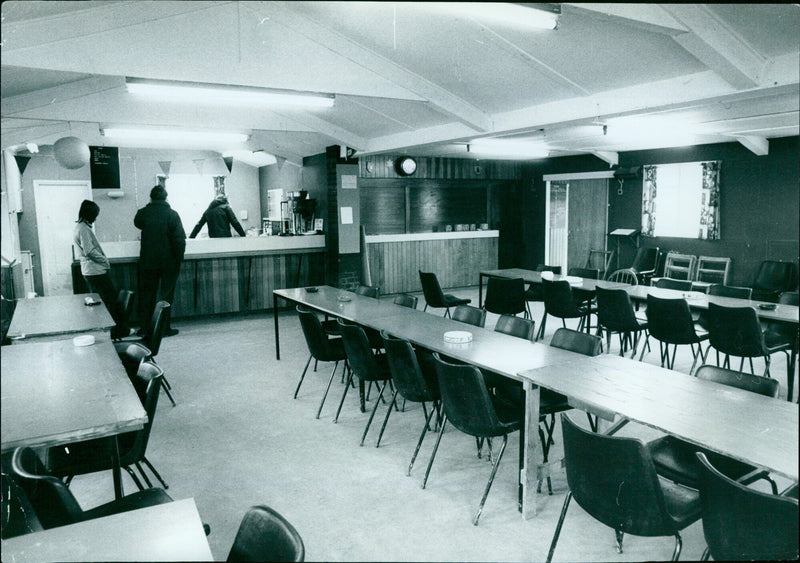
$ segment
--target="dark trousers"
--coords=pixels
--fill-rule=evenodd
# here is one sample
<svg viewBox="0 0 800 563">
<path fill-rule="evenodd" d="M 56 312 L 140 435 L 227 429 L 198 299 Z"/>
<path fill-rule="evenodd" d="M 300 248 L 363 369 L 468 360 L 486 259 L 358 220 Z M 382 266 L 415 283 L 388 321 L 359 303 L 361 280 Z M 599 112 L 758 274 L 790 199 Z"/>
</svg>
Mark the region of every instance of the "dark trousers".
<svg viewBox="0 0 800 563">
<path fill-rule="evenodd" d="M 112 332 L 112 337 L 118 335 L 127 335 L 128 329 L 126 319 L 124 319 L 124 312 L 121 310 L 117 301 L 117 292 L 111 279 L 108 273 L 98 275 L 84 276 L 90 291 L 99 294 L 101 299 L 109 311 L 117 326 Z"/>
<path fill-rule="evenodd" d="M 138 291 L 139 289 L 138 314 L 143 329 L 147 326 L 153 314 L 157 301 L 163 300 L 173 304 L 175 288 L 180 269 L 179 267 L 152 269 L 139 269 Z M 169 330 L 171 326 L 169 314 L 164 330 Z"/>
</svg>

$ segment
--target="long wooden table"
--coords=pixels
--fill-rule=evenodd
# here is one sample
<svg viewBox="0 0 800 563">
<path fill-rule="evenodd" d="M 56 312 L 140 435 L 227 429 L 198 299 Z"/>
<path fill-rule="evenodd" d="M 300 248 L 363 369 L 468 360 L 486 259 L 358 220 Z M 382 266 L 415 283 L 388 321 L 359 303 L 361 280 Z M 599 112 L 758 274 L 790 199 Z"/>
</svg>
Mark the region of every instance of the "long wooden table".
<svg viewBox="0 0 800 563">
<path fill-rule="evenodd" d="M 97 293 L 40 297 L 19 300 L 16 305 L 7 336 L 16 342 L 22 342 L 28 339 L 39 337 L 108 330 L 116 324 Z M 87 306 L 84 301 L 86 297 L 90 297 L 95 301 L 99 301 L 99 305 Z"/>
<path fill-rule="evenodd" d="M 0 357 L 0 412 L 2 453 L 21 446 L 46 448 L 94 438 L 114 437 L 121 433 L 141 429 L 147 420 L 147 416 L 110 339 L 105 337 L 90 346 L 75 347 L 71 339 L 30 343 L 20 346 L 5 346 Z M 117 439 L 113 439 L 116 463 L 113 472 L 116 498 L 122 497 L 122 486 L 118 461 Z"/>
<path fill-rule="evenodd" d="M 213 559 L 194 500 L 190 498 L 28 534 L 2 541 L 3 560 L 18 563 L 39 563 L 53 561 L 212 561 Z"/>
</svg>

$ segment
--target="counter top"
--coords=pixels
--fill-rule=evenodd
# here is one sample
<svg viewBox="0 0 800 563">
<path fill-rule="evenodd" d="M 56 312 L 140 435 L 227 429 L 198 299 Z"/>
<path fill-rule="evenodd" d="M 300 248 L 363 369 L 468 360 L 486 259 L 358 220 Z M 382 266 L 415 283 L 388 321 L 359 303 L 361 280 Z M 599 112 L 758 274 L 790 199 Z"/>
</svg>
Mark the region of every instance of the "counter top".
<svg viewBox="0 0 800 563">
<path fill-rule="evenodd" d="M 319 235 L 246 237 L 187 239 L 186 244 L 185 259 L 198 259 L 231 256 L 256 255 L 261 254 L 290 253 L 325 249 L 325 234 Z M 139 258 L 140 241 L 122 241 L 120 242 L 100 242 L 104 251 L 110 262 L 116 262 Z M 73 256 L 77 255 L 73 249 Z"/>
<path fill-rule="evenodd" d="M 468 238 L 495 238 L 499 237 L 499 230 L 482 230 L 480 231 L 463 231 L 441 232 L 408 233 L 400 234 L 372 235 L 366 236 L 366 242 L 371 243 L 406 242 L 411 241 L 446 240 Z"/>
</svg>

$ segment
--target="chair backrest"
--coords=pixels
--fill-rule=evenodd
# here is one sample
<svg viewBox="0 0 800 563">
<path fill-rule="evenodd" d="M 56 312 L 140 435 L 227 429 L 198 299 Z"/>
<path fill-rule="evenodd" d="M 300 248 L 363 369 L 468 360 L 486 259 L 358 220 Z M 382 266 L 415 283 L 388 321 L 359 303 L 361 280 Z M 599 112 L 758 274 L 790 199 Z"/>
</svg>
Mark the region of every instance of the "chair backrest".
<svg viewBox="0 0 800 563">
<path fill-rule="evenodd" d="M 535 337 L 535 321 L 506 314 L 499 316 L 494 331 L 533 341 Z"/>
<path fill-rule="evenodd" d="M 765 355 L 764 339 L 756 311 L 753 307 L 727 307 L 709 303 L 707 316 L 708 320 L 709 344 L 720 352 L 739 357 L 752 357 Z"/>
<path fill-rule="evenodd" d="M 704 365 L 699 368 L 695 374 L 696 378 L 712 381 L 733 387 L 749 391 L 772 398 L 778 398 L 780 384 L 777 379 L 731 370 L 712 365 Z"/>
<path fill-rule="evenodd" d="M 783 292 L 779 295 L 778 304 L 784 304 L 798 306 L 799 298 L 798 291 L 789 291 Z"/>
<path fill-rule="evenodd" d="M 709 287 L 708 291 L 708 295 L 729 297 L 743 299 L 751 299 L 752 289 L 748 287 L 740 287 L 721 284 L 714 284 Z"/>
<path fill-rule="evenodd" d="M 673 252 L 669 252 L 665 260 L 664 277 L 676 279 L 689 280 L 694 279 L 697 262 L 697 256 Z"/>
<path fill-rule="evenodd" d="M 727 257 L 721 257 L 699 256 L 698 258 L 695 276 L 696 281 L 726 284 L 728 281 L 731 263 L 731 258 Z"/>
<path fill-rule="evenodd" d="M 377 286 L 373 286 L 359 285 L 356 290 L 355 294 L 375 298 L 379 298 L 380 292 L 380 288 Z"/>
<path fill-rule="evenodd" d="M 545 309 L 548 314 L 561 318 L 570 318 L 582 315 L 578 311 L 573 298 L 572 288 L 567 280 L 554 280 L 542 279 L 542 290 Z"/>
<path fill-rule="evenodd" d="M 320 361 L 332 361 L 337 359 L 332 352 L 328 338 L 316 313 L 298 304 L 296 308 L 305 339 L 310 353 L 314 358 Z"/>
<path fill-rule="evenodd" d="M 147 415 L 147 421 L 141 430 L 124 434 L 119 436 L 120 460 L 122 465 L 128 465 L 140 461 L 145 455 L 152 427 L 157 411 L 157 406 L 164 374 L 163 368 L 151 362 L 145 361 L 140 364 L 136 375 L 131 380 Z"/>
<path fill-rule="evenodd" d="M 694 322 L 687 301 L 682 298 L 661 298 L 648 294 L 646 314 L 648 321 L 648 328 L 650 335 L 659 340 L 671 344 L 692 344 L 698 342 L 698 337 L 694 327 Z"/>
<path fill-rule="evenodd" d="M 133 379 L 136 375 L 139 368 L 142 362 L 151 357 L 151 353 L 149 349 L 139 342 L 127 342 L 124 341 L 115 343 L 115 347 L 129 378 Z"/>
<path fill-rule="evenodd" d="M 237 561 L 248 562 L 268 561 L 285 562 L 304 562 L 305 550 L 302 538 L 292 524 L 287 521 L 284 517 L 268 506 L 252 506 L 246 513 L 243 518 L 227 558 L 229 562 Z"/>
<path fill-rule="evenodd" d="M 761 492 L 743 485 L 727 477 L 714 468 L 702 452 L 696 452 L 699 463 L 699 488 L 702 510 L 703 532 L 710 553 L 714 560 L 796 560 L 798 556 L 798 500 Z"/>
<path fill-rule="evenodd" d="M 156 303 L 152 317 L 144 338 L 144 343 L 151 353 L 151 357 L 157 356 L 165 328 L 168 324 L 171 307 L 169 303 L 163 300 Z"/>
<path fill-rule="evenodd" d="M 540 272 L 551 272 L 557 275 L 561 275 L 561 266 L 554 266 L 542 264 L 538 264 L 535 271 Z"/>
<path fill-rule="evenodd" d="M 651 274 L 655 272 L 659 253 L 659 247 L 640 247 L 637 251 L 630 269 L 634 270 L 638 274 Z"/>
<path fill-rule="evenodd" d="M 574 268 L 569 268 L 568 273 L 569 276 L 575 276 L 583 278 L 592 279 L 596 280 L 600 278 L 600 269 L 596 268 L 590 268 L 572 267 Z"/>
<path fill-rule="evenodd" d="M 610 436 L 585 430 L 576 425 L 566 414 L 561 414 L 563 436 L 564 458 L 569 488 L 578 504 L 593 517 L 608 526 L 631 534 L 644 536 L 671 535 L 677 531 L 666 509 L 663 493 L 652 461 L 644 443 L 636 438 Z"/>
<path fill-rule="evenodd" d="M 419 271 L 419 275 L 424 297 L 428 306 L 435 307 L 447 307 L 444 296 L 444 295 L 435 273 L 432 273 Z"/>
<path fill-rule="evenodd" d="M 132 313 L 134 301 L 133 298 L 135 293 L 131 290 L 125 289 L 121 289 L 118 293 L 116 305 L 121 317 L 118 322 L 119 325 L 128 322 Z"/>
<path fill-rule="evenodd" d="M 12 456 L 12 470 L 26 494 L 43 528 L 48 529 L 66 525 L 81 521 L 83 517 L 83 512 L 72 493 L 61 480 L 49 475 L 35 451 L 27 447 L 16 449 Z"/>
<path fill-rule="evenodd" d="M 0 538 L 6 539 L 38 531 L 43 529 L 25 492 L 17 483 L 17 479 L 13 477 L 11 473 L 5 473 L 5 462 L 4 468 L 0 475 L 0 485 L 2 489 L 2 514 L 0 514 Z"/>
<path fill-rule="evenodd" d="M 409 341 L 393 337 L 382 331 L 381 335 L 384 342 L 384 347 L 392 377 L 394 385 L 399 392 L 405 399 L 416 402 L 426 402 L 438 399 L 439 395 L 437 381 L 430 382 L 426 379 L 419 363 L 417 355 Z"/>
<path fill-rule="evenodd" d="M 409 308 L 416 309 L 418 302 L 418 297 L 405 294 L 401 294 L 396 296 L 393 301 L 394 304 Z"/>
<path fill-rule="evenodd" d="M 666 277 L 655 280 L 654 286 L 659 288 L 676 290 L 683 291 L 691 291 L 692 287 L 692 280 L 685 280 L 669 278 Z"/>
<path fill-rule="evenodd" d="M 752 286 L 754 290 L 780 292 L 794 290 L 793 285 L 795 281 L 797 273 L 795 263 L 786 261 L 776 261 L 769 260 L 761 262 Z"/>
<path fill-rule="evenodd" d="M 612 331 L 625 331 L 636 330 L 639 326 L 629 295 L 624 289 L 610 289 L 599 287 L 597 289 L 597 314 L 599 324 Z"/>
<path fill-rule="evenodd" d="M 637 274 L 637 272 L 630 268 L 616 270 L 607 276 L 606 281 L 619 283 L 623 283 L 634 286 L 639 284 L 639 280 Z"/>
<path fill-rule="evenodd" d="M 439 384 L 443 408 L 448 420 L 459 430 L 472 436 L 485 437 L 499 436 L 508 433 L 498 417 L 490 397 L 482 374 L 476 366 L 464 364 L 453 364 L 442 360 L 438 353 L 433 353 L 435 367 Z"/>
<path fill-rule="evenodd" d="M 452 315 L 452 319 L 461 322 L 480 327 L 484 327 L 486 318 L 486 310 L 468 305 L 458 305 L 453 310 Z"/>
<path fill-rule="evenodd" d="M 523 278 L 505 278 L 489 277 L 488 280 L 486 296 L 483 307 L 486 311 L 501 315 L 522 313 L 526 310 L 525 303 L 525 290 Z"/>
<path fill-rule="evenodd" d="M 366 334 L 363 328 L 357 325 L 351 324 L 340 318 L 337 320 L 339 324 L 341 332 L 342 340 L 347 358 L 348 364 L 356 376 L 363 380 L 373 380 L 380 370 Z"/>
<path fill-rule="evenodd" d="M 597 356 L 601 353 L 602 343 L 602 339 L 598 336 L 566 328 L 558 328 L 554 334 L 550 342 L 550 346 L 571 351 L 589 356 Z"/>
</svg>

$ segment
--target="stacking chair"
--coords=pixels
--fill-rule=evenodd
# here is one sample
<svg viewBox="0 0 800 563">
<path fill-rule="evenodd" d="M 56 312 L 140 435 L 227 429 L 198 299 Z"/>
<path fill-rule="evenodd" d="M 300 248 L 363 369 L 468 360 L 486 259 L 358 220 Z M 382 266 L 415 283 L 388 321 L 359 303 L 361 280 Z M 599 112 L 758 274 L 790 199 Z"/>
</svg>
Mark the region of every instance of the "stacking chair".
<svg viewBox="0 0 800 563">
<path fill-rule="evenodd" d="M 709 343 L 716 351 L 717 366 L 720 362 L 719 353 L 726 355 L 722 367 L 730 368 L 730 356 L 741 357 L 739 372 L 743 367 L 745 357 L 749 360 L 751 373 L 755 373 L 752 360 L 753 357 L 764 357 L 766 367 L 763 376 L 770 377 L 771 354 L 781 351 L 787 355 L 787 371 L 792 368 L 791 353 L 792 343 L 787 341 L 773 341 L 771 345 L 767 343 L 759 320 L 756 311 L 753 307 L 725 307 L 713 303 L 709 303 L 708 311 L 709 329 Z M 791 379 L 794 375 L 789 371 L 787 376 Z"/>
<path fill-rule="evenodd" d="M 693 289 L 706 292 L 711 285 L 719 283 L 725 285 L 728 283 L 731 261 L 731 257 L 721 257 L 699 256 L 693 284 Z"/>
<path fill-rule="evenodd" d="M 713 296 L 719 296 L 750 300 L 752 295 L 752 289 L 748 287 L 731 286 L 720 284 L 711 284 L 708 289 L 707 294 Z M 708 324 L 708 316 L 706 311 L 702 311 L 697 315 L 696 322 L 698 325 L 707 330 Z"/>
<path fill-rule="evenodd" d="M 672 481 L 695 489 L 699 488 L 701 471 L 694 452 L 703 452 L 722 473 L 734 480 L 740 480 L 745 486 L 760 479 L 768 480 L 771 485 L 773 493 L 777 493 L 777 486 L 765 470 L 756 471 L 756 467 L 685 441 L 672 435 L 668 435 L 649 442 L 647 446 L 658 474 Z M 777 398 L 779 387 L 777 380 L 707 365 L 703 365 L 697 370 L 696 377 L 760 394 L 768 397 Z"/>
<path fill-rule="evenodd" d="M 630 268 L 616 270 L 607 276 L 606 281 L 626 284 L 635 286 L 640 284 L 638 273 Z"/>
<path fill-rule="evenodd" d="M 591 357 L 598 356 L 602 351 L 602 339 L 597 336 L 565 328 L 561 328 L 556 331 L 551 339 L 550 346 L 571 351 Z M 555 413 L 571 408 L 567 402 L 567 397 L 543 387 L 540 391 L 540 397 L 544 398 L 546 402 L 553 405 L 550 409 L 551 418 L 550 423 L 547 427 L 549 445 L 553 443 L 552 437 L 555 425 Z M 586 412 L 591 429 L 596 432 L 598 428 L 597 418 Z M 540 405 L 540 414 L 543 412 Z"/>
<path fill-rule="evenodd" d="M 480 327 L 484 327 L 486 318 L 486 310 L 468 305 L 459 305 L 454 308 L 452 315 L 453 320 Z"/>
<path fill-rule="evenodd" d="M 659 247 L 649 247 L 651 248 L 639 247 L 630 268 L 634 272 L 640 285 L 648 285 L 650 280 L 655 274 L 657 268 L 659 252 Z"/>
<path fill-rule="evenodd" d="M 697 256 L 693 255 L 682 254 L 675 252 L 668 252 L 665 260 L 664 277 L 667 278 L 682 280 L 694 280 L 697 263 Z"/>
<path fill-rule="evenodd" d="M 451 364 L 442 360 L 438 353 L 433 353 L 444 414 L 438 437 L 429 461 L 422 487 L 426 487 L 431 468 L 448 420 L 460 431 L 479 439 L 489 439 L 502 436 L 503 443 L 493 461 L 492 470 L 477 511 L 472 520 L 473 525 L 477 525 L 487 497 L 507 445 L 508 434 L 519 429 L 521 424 L 521 409 L 489 394 L 480 371 L 476 366 Z"/>
<path fill-rule="evenodd" d="M 251 507 L 246 513 L 242 520 L 226 561 L 231 562 L 259 562 L 263 561 L 286 562 L 300 562 L 304 561 L 305 552 L 303 540 L 292 524 L 270 507 L 262 505 Z"/>
<path fill-rule="evenodd" d="M 418 297 L 405 294 L 400 294 L 395 297 L 393 301 L 394 304 L 413 309 L 417 308 L 418 301 Z"/>
<path fill-rule="evenodd" d="M 380 293 L 378 286 L 373 286 L 359 285 L 354 292 L 359 295 L 376 299 L 379 299 Z M 322 322 L 322 326 L 325 333 L 331 336 L 338 336 L 341 334 L 337 319 L 328 319 Z M 382 343 L 379 336 L 379 333 L 369 330 L 367 333 L 373 348 L 380 348 Z"/>
<path fill-rule="evenodd" d="M 378 385 L 379 393 L 361 438 L 360 446 L 363 446 L 368 431 L 387 385 L 392 380 L 392 374 L 385 354 L 374 354 L 372 350 L 364 329 L 359 326 L 347 323 L 339 318 L 342 340 L 346 354 L 350 371 L 334 421 L 338 423 L 338 418 L 354 375 L 359 379 L 361 412 L 365 411 L 364 382 L 374 382 Z"/>
<path fill-rule="evenodd" d="M 581 330 L 588 321 L 591 310 L 588 306 L 581 304 L 575 300 L 572 289 L 568 281 L 564 280 L 559 280 L 555 281 L 551 280 L 543 279 L 542 282 L 545 310 L 541 320 L 539 332 L 537 336 L 537 340 L 543 338 L 545 331 L 546 321 L 549 314 L 562 320 L 562 325 L 566 327 L 566 319 L 580 319 L 578 330 Z"/>
<path fill-rule="evenodd" d="M 702 342 L 708 340 L 708 332 L 697 332 L 694 321 L 687 302 L 684 298 L 670 299 L 647 295 L 647 309 L 646 309 L 648 333 L 647 338 L 651 336 L 659 341 L 661 366 L 672 370 L 678 345 L 690 345 L 693 357 L 693 362 L 688 373 L 692 373 L 699 357 L 702 363 L 706 362 L 702 347 Z M 644 345 L 640 356 L 640 362 L 644 355 L 646 347 Z M 669 356 L 669 345 L 673 345 L 672 357 Z"/>
<path fill-rule="evenodd" d="M 526 318 L 530 317 L 526 306 L 524 282 L 522 278 L 508 278 L 488 277 L 486 297 L 483 304 L 483 308 L 488 312 L 500 315 L 506 314 L 515 315 L 522 312 Z"/>
<path fill-rule="evenodd" d="M 499 317 L 494 328 L 495 332 L 501 333 L 531 341 L 535 341 L 535 322 L 529 319 L 513 316 L 515 315 L 504 314 Z M 523 399 L 523 394 L 521 382 L 506 377 L 486 370 L 482 370 L 487 387 L 499 394 L 502 398 L 514 402 L 521 402 Z"/>
<path fill-rule="evenodd" d="M 425 311 L 429 306 L 435 308 L 446 308 L 444 316 L 450 317 L 450 307 L 469 304 L 472 300 L 465 298 L 459 298 L 453 295 L 444 293 L 439 283 L 435 273 L 431 273 L 419 271 L 419 275 L 426 304 L 423 310 Z"/>
<path fill-rule="evenodd" d="M 440 396 L 438 382 L 434 374 L 426 373 L 421 367 L 420 358 L 408 341 L 390 336 L 385 332 L 380 333 L 384 340 L 384 346 L 395 389 L 375 447 L 379 445 L 393 407 L 396 403 L 398 393 L 407 401 L 422 403 L 425 422 L 406 474 L 410 475 L 425 436 L 430 427 L 430 420 L 435 412 L 440 413 Z M 431 403 L 430 413 L 426 411 L 425 403 Z"/>
<path fill-rule="evenodd" d="M 159 393 L 164 371 L 159 366 L 144 360 L 131 380 L 147 415 L 147 421 L 141 430 L 120 434 L 117 438 L 119 446 L 119 459 L 120 467 L 125 469 L 140 491 L 145 489 L 131 467 L 135 465 L 148 487 L 152 489 L 152 484 L 140 464 L 145 464 L 160 482 L 164 490 L 169 487 L 145 455 L 153 423 L 156 416 Z M 51 448 L 48 450 L 46 467 L 49 474 L 64 479 L 68 487 L 74 476 L 112 469 L 111 438 L 99 438 Z"/>
<path fill-rule="evenodd" d="M 776 302 L 781 292 L 797 290 L 797 269 L 794 263 L 786 261 L 776 261 L 769 260 L 761 262 L 752 285 L 753 293 L 752 300 Z"/>
<path fill-rule="evenodd" d="M 529 318 L 532 318 L 532 312 L 529 303 L 532 302 L 543 302 L 544 300 L 542 289 L 542 285 L 531 283 L 528 287 L 525 292 L 526 307 L 528 310 L 528 314 Z M 539 264 L 536 268 L 535 272 L 552 272 L 553 274 L 560 275 L 561 271 L 561 266 L 554 266 Z"/>
<path fill-rule="evenodd" d="M 120 340 L 125 337 L 129 336 L 128 324 L 133 310 L 134 298 L 134 293 L 132 290 L 122 289 L 118 293 L 115 305 L 116 311 L 116 326 L 112 331 L 111 337 L 113 341 Z M 120 334 L 119 329 L 123 329 Z"/>
<path fill-rule="evenodd" d="M 684 291 L 691 291 L 693 282 L 690 280 L 685 280 L 669 278 L 660 278 L 654 281 L 653 285 L 658 288 Z"/>
<path fill-rule="evenodd" d="M 789 361 L 787 387 L 787 400 L 792 401 L 794 382 L 794 376 L 800 344 L 798 340 L 800 337 L 795 325 L 783 323 L 768 323 L 764 335 L 765 344 L 768 349 L 776 349 L 789 344 Z M 780 293 L 777 303 L 798 306 L 798 291 Z"/>
<path fill-rule="evenodd" d="M 702 509 L 703 534 L 708 545 L 701 560 L 708 560 L 709 554 L 717 561 L 745 560 L 754 561 L 779 560 L 796 560 L 798 556 L 798 502 L 796 498 L 763 493 L 743 485 L 728 477 L 717 469 L 701 451 L 697 455 L 699 469 L 699 491 Z"/>
<path fill-rule="evenodd" d="M 313 357 L 316 361 L 335 362 L 328 383 L 317 412 L 316 416 L 318 420 L 335 374 L 339 362 L 346 362 L 346 355 L 341 338 L 330 338 L 325 333 L 322 327 L 322 323 L 314 312 L 298 304 L 296 308 L 303 332 L 309 351 L 309 356 L 294 394 L 294 398 L 296 399 L 302 383 Z"/>
<path fill-rule="evenodd" d="M 5 473 L 5 458 L 8 457 L 10 464 L 10 455 L 4 455 L 3 471 L 0 475 L 0 487 L 2 487 L 2 514 L 0 514 L 0 536 L 3 540 L 43 530 L 42 526 L 24 490 L 17 484 L 17 480 L 9 473 Z"/>
<path fill-rule="evenodd" d="M 549 563 L 552 559 L 569 505 L 572 498 L 592 517 L 615 530 L 618 552 L 622 553 L 623 533 L 639 536 L 674 536 L 676 540 L 672 561 L 679 558 L 682 546 L 680 531 L 699 519 L 701 509 L 698 491 L 659 480 L 646 447 L 639 439 L 605 435 L 584 430 L 571 421 L 567 414 L 561 414 L 561 422 L 564 444 L 564 460 L 569 487 L 547 557 Z"/>
<path fill-rule="evenodd" d="M 152 488 L 143 490 L 88 510 L 83 510 L 67 486 L 58 478 L 49 474 L 34 450 L 25 447 L 16 449 L 13 454 L 11 464 L 12 472 L 29 499 L 39 521 L 44 529 L 48 529 L 165 503 L 173 501 L 162 489 Z"/>
<path fill-rule="evenodd" d="M 632 352 L 631 358 L 634 358 L 637 350 L 640 336 L 642 332 L 647 336 L 648 323 L 637 318 L 628 293 L 623 289 L 609 289 L 598 286 L 597 293 L 598 336 L 601 336 L 604 330 L 606 334 L 606 343 L 610 353 L 612 333 L 618 333 L 620 342 L 620 355 L 623 357 L 627 344 L 631 344 Z M 649 343 L 645 337 L 645 345 L 649 350 Z"/>
</svg>

